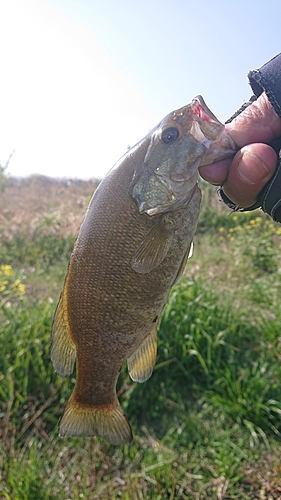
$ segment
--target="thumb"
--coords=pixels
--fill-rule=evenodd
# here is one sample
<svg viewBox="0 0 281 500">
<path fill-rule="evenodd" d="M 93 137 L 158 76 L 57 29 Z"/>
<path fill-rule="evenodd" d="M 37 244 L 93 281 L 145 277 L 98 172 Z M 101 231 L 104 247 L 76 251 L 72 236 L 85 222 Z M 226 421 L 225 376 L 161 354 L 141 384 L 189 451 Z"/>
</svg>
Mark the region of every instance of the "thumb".
<svg viewBox="0 0 281 500">
<path fill-rule="evenodd" d="M 227 178 L 223 185 L 223 190 L 227 197 L 239 206 L 245 207 L 249 207 L 256 202 L 257 197 L 259 193 L 272 176 L 275 170 L 277 162 L 277 154 L 269 145 L 260 143 L 254 143 L 241 148 L 236 155 L 229 170 Z"/>
</svg>

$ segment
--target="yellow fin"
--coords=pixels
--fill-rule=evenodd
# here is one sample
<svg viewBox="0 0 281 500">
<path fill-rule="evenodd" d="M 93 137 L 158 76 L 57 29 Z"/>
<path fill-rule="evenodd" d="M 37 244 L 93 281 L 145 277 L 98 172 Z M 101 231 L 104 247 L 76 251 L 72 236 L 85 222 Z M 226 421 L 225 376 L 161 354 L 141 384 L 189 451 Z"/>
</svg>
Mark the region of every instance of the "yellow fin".
<svg viewBox="0 0 281 500">
<path fill-rule="evenodd" d="M 137 272 L 143 274 L 149 273 L 150 271 L 159 266 L 166 256 L 171 244 L 174 235 L 174 231 L 166 231 L 160 221 L 158 222 L 147 233 L 134 254 L 132 261 L 132 268 Z"/>
<path fill-rule="evenodd" d="M 133 381 L 141 383 L 146 381 L 151 375 L 156 361 L 157 351 L 157 331 L 158 321 L 157 324 L 153 325 L 153 332 L 146 337 L 138 349 L 127 359 L 128 369 L 130 376 Z"/>
<path fill-rule="evenodd" d="M 70 335 L 68 322 L 66 301 L 65 292 L 65 287 L 59 301 L 55 314 L 52 327 L 51 342 L 51 358 L 55 371 L 62 376 L 69 376 L 73 371 L 76 354 L 76 347 Z"/>
<path fill-rule="evenodd" d="M 193 243 L 192 241 L 186 252 L 183 258 L 173 285 L 174 285 L 179 282 L 183 274 L 184 270 L 186 266 L 187 260 L 192 257 L 193 253 Z"/>
<path fill-rule="evenodd" d="M 102 438 L 111 444 L 120 445 L 130 444 L 132 440 L 132 431 L 122 408 L 117 398 L 114 405 L 92 406 L 84 406 L 76 402 L 74 393 L 69 400 L 59 424 L 59 434 L 61 437 L 66 436 L 91 436 L 95 435 Z"/>
</svg>

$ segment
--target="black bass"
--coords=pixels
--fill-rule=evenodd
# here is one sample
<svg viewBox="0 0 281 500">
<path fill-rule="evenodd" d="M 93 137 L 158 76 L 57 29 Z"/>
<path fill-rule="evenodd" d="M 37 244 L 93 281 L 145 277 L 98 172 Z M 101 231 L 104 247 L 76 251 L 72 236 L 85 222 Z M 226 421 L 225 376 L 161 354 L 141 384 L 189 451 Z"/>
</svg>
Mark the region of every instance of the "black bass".
<svg viewBox="0 0 281 500">
<path fill-rule="evenodd" d="M 149 134 L 126 153 L 106 176 L 95 191 L 80 229 L 70 261 L 64 285 L 54 319 L 52 333 L 51 357 L 55 370 L 62 376 L 69 376 L 73 371 L 76 359 L 76 384 L 59 424 L 60 436 L 87 436 L 96 435 L 113 444 L 123 445 L 132 441 L 131 429 L 116 395 L 116 382 L 123 363 L 127 361 L 130 376 L 134 381 L 143 382 L 150 377 L 156 360 L 157 348 L 157 330 L 160 316 L 172 286 L 179 280 L 184 270 L 190 251 L 200 209 L 201 193 L 198 183 L 198 167 L 233 156 L 238 149 L 224 127 L 208 109 L 200 95 L 188 105 L 167 115 Z"/>
</svg>

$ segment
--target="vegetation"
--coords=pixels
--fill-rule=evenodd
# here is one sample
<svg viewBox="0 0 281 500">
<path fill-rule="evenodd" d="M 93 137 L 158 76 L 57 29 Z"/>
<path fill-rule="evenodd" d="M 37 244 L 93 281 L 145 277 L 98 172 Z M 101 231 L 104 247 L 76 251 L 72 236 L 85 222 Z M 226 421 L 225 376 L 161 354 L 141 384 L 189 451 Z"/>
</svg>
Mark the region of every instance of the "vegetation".
<svg viewBox="0 0 281 500">
<path fill-rule="evenodd" d="M 242 499 L 281 499 L 281 306 L 280 302 L 281 278 L 280 252 L 281 229 L 260 211 L 231 214 L 218 203 L 212 188 L 203 184 L 204 201 L 195 242 L 194 254 L 188 263 L 183 279 L 172 291 L 161 320 L 157 363 L 151 379 L 144 384 L 132 383 L 124 366 L 118 384 L 119 397 L 133 428 L 134 440 L 131 446 L 114 447 L 96 438 L 58 438 L 57 423 L 74 384 L 74 378 L 62 379 L 54 372 L 50 360 L 50 334 L 52 319 L 77 229 L 82 219 L 93 184 L 57 183 L 42 178 L 20 183 L 10 180 L 0 202 L 0 435 L 0 498 L 8 500 L 60 500 L 99 499 L 103 500 Z"/>
<path fill-rule="evenodd" d="M 14 152 L 10 154 L 9 157 L 4 166 L 0 164 L 0 195 L 5 189 L 7 184 L 8 178 L 6 174 L 7 169 L 9 165 L 11 159 L 14 153 Z"/>
</svg>

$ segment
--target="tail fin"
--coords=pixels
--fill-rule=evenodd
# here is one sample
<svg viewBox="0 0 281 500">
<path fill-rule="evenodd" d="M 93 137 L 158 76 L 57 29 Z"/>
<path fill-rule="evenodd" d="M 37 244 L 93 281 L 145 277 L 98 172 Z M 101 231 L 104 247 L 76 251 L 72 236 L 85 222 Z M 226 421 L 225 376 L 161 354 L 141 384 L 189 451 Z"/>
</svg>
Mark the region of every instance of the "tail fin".
<svg viewBox="0 0 281 500">
<path fill-rule="evenodd" d="M 130 444 L 133 438 L 131 429 L 123 410 L 117 398 L 116 403 L 112 405 L 96 406 L 84 406 L 76 402 L 74 393 L 69 400 L 59 424 L 59 432 L 60 436 L 91 436 L 96 435 L 102 438 L 111 444 L 120 445 Z"/>
</svg>

